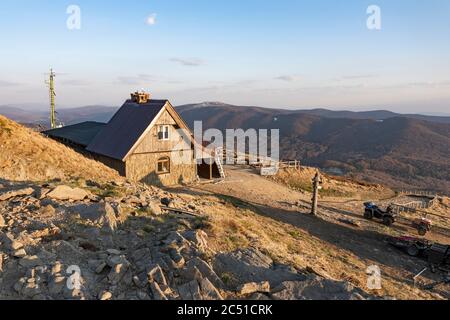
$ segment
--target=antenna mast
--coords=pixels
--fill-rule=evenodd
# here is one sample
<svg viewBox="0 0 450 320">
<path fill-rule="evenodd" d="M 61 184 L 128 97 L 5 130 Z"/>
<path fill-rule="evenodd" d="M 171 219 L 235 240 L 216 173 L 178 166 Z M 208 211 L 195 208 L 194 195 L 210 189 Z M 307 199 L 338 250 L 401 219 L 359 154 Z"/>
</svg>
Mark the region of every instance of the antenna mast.
<svg viewBox="0 0 450 320">
<path fill-rule="evenodd" d="M 51 128 L 53 129 L 57 127 L 56 120 L 55 101 L 55 95 L 56 97 L 55 88 L 55 82 L 54 84 L 55 74 L 53 70 L 54 69 L 50 69 L 49 82 L 48 81 L 49 86 L 50 104 L 51 105 L 50 122 Z"/>
</svg>

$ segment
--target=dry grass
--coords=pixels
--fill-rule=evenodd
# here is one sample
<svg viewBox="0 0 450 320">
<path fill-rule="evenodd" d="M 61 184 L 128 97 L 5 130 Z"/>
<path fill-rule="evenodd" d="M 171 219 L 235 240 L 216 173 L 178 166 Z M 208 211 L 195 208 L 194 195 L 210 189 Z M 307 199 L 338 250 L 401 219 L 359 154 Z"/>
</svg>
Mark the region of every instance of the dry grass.
<svg viewBox="0 0 450 320">
<path fill-rule="evenodd" d="M 322 186 L 324 188 L 320 191 L 321 197 L 340 197 L 364 199 L 379 199 L 391 197 L 395 194 L 393 191 L 383 186 L 352 181 L 341 177 L 333 177 L 322 173 Z M 316 168 L 303 167 L 299 170 L 295 169 L 286 169 L 280 170 L 276 176 L 269 178 L 272 180 L 287 186 L 291 189 L 298 191 L 312 192 L 312 180 L 316 172 Z"/>
<path fill-rule="evenodd" d="M 98 162 L 86 158 L 69 148 L 20 125 L 0 115 L 0 178 L 15 181 L 43 181 L 55 179 L 68 180 L 72 180 L 80 178 L 93 180 L 101 182 L 120 179 L 116 172 Z"/>
<path fill-rule="evenodd" d="M 378 291 L 367 290 L 366 285 L 367 278 L 366 271 L 367 267 L 373 264 L 380 264 L 359 257 L 351 252 L 311 235 L 306 231 L 289 224 L 283 223 L 267 217 L 262 216 L 254 210 L 239 208 L 229 202 L 225 207 L 217 205 L 208 210 L 209 223 L 206 230 L 210 237 L 210 245 L 214 250 L 227 252 L 251 246 L 257 248 L 268 255 L 275 261 L 292 265 L 299 270 L 313 270 L 318 274 L 338 280 L 348 281 L 360 288 L 370 293 L 382 296 L 390 296 L 400 299 L 437 299 L 431 293 L 415 289 L 412 284 L 405 281 L 405 273 L 398 269 L 387 266 L 380 266 L 383 271 L 383 289 Z M 210 199 L 217 202 L 217 199 Z"/>
</svg>

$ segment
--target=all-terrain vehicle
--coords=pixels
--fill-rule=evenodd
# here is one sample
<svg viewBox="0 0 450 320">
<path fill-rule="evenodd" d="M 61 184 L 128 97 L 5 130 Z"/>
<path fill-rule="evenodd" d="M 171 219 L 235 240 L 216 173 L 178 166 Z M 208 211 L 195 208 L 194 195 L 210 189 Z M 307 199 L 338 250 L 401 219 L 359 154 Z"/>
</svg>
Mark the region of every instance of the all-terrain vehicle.
<svg viewBox="0 0 450 320">
<path fill-rule="evenodd" d="M 422 217 L 414 220 L 413 219 L 412 226 L 413 228 L 417 229 L 419 235 L 424 236 L 428 233 L 427 232 L 431 231 L 431 228 L 432 224 L 431 220 Z"/>
<path fill-rule="evenodd" d="M 393 211 L 392 207 L 388 206 L 386 210 L 383 210 L 378 206 L 372 202 L 368 202 L 364 203 L 365 208 L 364 215 L 365 218 L 370 220 L 374 218 L 382 220 L 384 225 L 388 226 L 391 226 L 395 221 L 396 214 Z"/>
<path fill-rule="evenodd" d="M 408 255 L 416 257 L 422 257 L 426 259 L 429 263 L 433 272 L 437 269 L 444 270 L 448 272 L 450 271 L 450 246 L 442 244 L 429 241 L 424 239 L 404 236 L 405 237 L 391 237 L 388 241 L 390 244 L 400 249 L 405 251 Z"/>
<path fill-rule="evenodd" d="M 403 236 L 401 237 L 395 237 L 389 238 L 388 242 L 393 246 L 405 251 L 408 255 L 416 257 L 419 256 L 424 256 L 426 251 L 431 247 L 431 242 L 426 240 L 407 236 Z"/>
</svg>

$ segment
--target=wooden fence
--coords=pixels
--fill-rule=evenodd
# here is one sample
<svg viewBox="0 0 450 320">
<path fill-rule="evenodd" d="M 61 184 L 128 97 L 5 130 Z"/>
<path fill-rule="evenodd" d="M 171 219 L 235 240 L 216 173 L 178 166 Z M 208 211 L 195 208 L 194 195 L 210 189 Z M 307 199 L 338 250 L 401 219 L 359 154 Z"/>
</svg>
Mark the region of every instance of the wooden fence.
<svg viewBox="0 0 450 320">
<path fill-rule="evenodd" d="M 266 156 L 262 156 L 246 153 L 239 152 L 231 150 L 223 149 L 217 149 L 215 154 L 219 155 L 222 154 L 224 164 L 247 164 L 253 166 L 257 168 L 272 167 L 279 169 L 283 169 L 290 168 L 300 169 L 302 163 L 298 160 L 280 160 L 278 161 Z"/>
<path fill-rule="evenodd" d="M 297 160 L 287 160 L 283 161 L 279 161 L 278 164 L 278 168 L 281 169 L 289 168 L 300 169 L 301 167 L 301 162 Z"/>
<path fill-rule="evenodd" d="M 425 197 L 436 198 L 437 196 L 437 194 L 435 192 L 426 190 L 407 190 L 401 189 L 403 190 L 399 190 L 398 193 L 400 195 L 404 195 L 421 196 Z"/>
<path fill-rule="evenodd" d="M 404 212 L 408 212 L 415 213 L 420 210 L 432 208 L 438 201 L 437 194 L 431 191 L 413 190 L 402 190 L 398 192 L 399 195 L 428 198 L 424 202 L 423 200 L 417 201 L 411 201 L 407 203 L 398 204 L 396 203 L 391 204 L 391 206 L 396 213 Z"/>
</svg>

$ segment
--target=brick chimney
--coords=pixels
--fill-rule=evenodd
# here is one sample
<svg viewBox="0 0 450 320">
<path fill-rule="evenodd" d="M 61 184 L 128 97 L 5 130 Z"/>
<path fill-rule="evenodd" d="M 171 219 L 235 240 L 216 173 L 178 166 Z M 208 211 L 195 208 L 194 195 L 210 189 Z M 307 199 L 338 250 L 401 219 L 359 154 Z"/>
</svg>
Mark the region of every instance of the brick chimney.
<svg viewBox="0 0 450 320">
<path fill-rule="evenodd" d="M 151 96 L 150 93 L 144 92 L 145 91 L 140 92 L 136 91 L 135 93 L 131 93 L 131 98 L 133 102 L 140 104 L 145 104 L 149 101 Z"/>
</svg>

